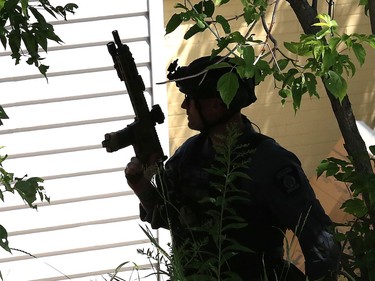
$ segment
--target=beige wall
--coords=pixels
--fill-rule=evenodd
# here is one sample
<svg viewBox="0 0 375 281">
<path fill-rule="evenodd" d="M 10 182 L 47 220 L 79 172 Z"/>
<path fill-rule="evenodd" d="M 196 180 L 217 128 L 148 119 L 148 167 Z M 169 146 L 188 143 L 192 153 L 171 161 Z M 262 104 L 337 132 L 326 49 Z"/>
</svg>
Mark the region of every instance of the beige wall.
<svg viewBox="0 0 375 281">
<path fill-rule="evenodd" d="M 316 167 L 327 155 L 340 138 L 340 133 L 333 113 L 325 93 L 320 91 L 320 99 L 305 97 L 300 111 L 295 115 L 290 101 L 286 103 L 285 108 L 281 106 L 280 99 L 273 85 L 271 77 L 266 82 L 261 84 L 256 90 L 258 99 L 256 103 L 243 112 L 261 128 L 262 132 L 273 137 L 281 144 L 295 153 L 301 160 L 308 177 L 314 176 Z M 364 120 L 372 129 L 375 125 L 375 120 L 374 71 L 373 62 L 375 58 L 375 51 L 368 49 L 368 55 L 365 66 L 357 70 L 357 75 L 349 81 L 349 94 L 357 120 Z M 171 62 L 178 57 L 182 65 L 202 55 L 208 55 L 215 44 L 213 36 L 207 33 L 198 35 L 187 41 L 183 40 L 183 35 L 189 26 L 185 25 L 165 37 L 167 56 Z M 170 142 L 171 154 L 190 135 L 194 133 L 187 129 L 185 114 L 181 109 L 182 95 L 179 94 L 174 85 L 168 83 Z M 363 8 L 357 6 L 357 1 L 345 0 L 335 5 L 335 18 L 346 33 L 356 32 L 361 33 L 370 33 L 369 19 L 363 15 Z M 283 48 L 283 41 L 296 41 L 302 31 L 292 10 L 285 1 L 281 1 L 273 34 L 278 40 L 280 48 Z M 176 1 L 165 0 L 165 22 L 167 22 L 173 13 L 177 12 L 173 7 Z M 233 16 L 240 13 L 239 5 L 231 5 L 226 8 L 224 14 Z M 323 7 L 322 12 L 326 12 L 328 7 Z"/>
</svg>

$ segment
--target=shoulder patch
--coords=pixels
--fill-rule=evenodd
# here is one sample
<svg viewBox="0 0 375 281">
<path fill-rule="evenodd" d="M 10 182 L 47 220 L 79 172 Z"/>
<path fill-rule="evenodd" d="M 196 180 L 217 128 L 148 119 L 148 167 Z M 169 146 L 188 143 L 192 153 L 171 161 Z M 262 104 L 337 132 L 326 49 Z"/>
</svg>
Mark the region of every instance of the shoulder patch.
<svg viewBox="0 0 375 281">
<path fill-rule="evenodd" d="M 275 179 L 275 180 L 277 184 L 282 190 L 288 194 L 289 194 L 297 190 L 301 187 L 300 179 L 298 173 L 298 171 L 294 168 L 290 166 L 284 168 L 277 172 Z"/>
</svg>

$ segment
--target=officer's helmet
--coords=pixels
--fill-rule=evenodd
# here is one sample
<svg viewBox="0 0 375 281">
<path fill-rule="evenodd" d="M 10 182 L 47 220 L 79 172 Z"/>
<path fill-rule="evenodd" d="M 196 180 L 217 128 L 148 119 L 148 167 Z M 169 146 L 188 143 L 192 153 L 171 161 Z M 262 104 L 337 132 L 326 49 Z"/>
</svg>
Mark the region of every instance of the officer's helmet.
<svg viewBox="0 0 375 281">
<path fill-rule="evenodd" d="M 220 94 L 217 88 L 217 83 L 221 76 L 230 71 L 235 73 L 238 77 L 239 87 L 235 96 L 229 106 L 229 109 L 233 111 L 239 111 L 243 108 L 255 102 L 256 98 L 254 90 L 255 86 L 254 79 L 241 79 L 237 73 L 234 67 L 224 67 L 211 69 L 204 73 L 198 76 L 193 76 L 205 70 L 209 66 L 221 61 L 229 63 L 229 58 L 224 58 L 219 56 L 212 58 L 208 56 L 196 59 L 187 66 L 178 67 L 177 60 L 172 63 L 171 64 L 168 69 L 169 73 L 167 76 L 169 80 L 171 80 L 189 77 L 185 79 L 177 80 L 176 84 L 180 91 L 186 95 L 194 99 L 201 99 L 219 97 L 220 99 Z"/>
</svg>

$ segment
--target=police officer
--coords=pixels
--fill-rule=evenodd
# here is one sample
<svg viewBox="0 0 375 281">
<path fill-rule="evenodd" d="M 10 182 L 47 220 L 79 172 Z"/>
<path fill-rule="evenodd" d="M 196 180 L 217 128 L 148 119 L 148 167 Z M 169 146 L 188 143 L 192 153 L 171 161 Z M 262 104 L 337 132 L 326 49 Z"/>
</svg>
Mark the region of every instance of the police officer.
<svg viewBox="0 0 375 281">
<path fill-rule="evenodd" d="M 140 218 L 150 223 L 153 228 L 170 228 L 176 249 L 185 248 L 185 254 L 190 253 L 189 260 L 199 257 L 201 266 L 210 259 L 210 251 L 214 252 L 215 243 L 203 234 L 208 232 L 191 230 L 202 229 L 209 224 L 208 212 L 209 204 L 202 203 L 202 199 L 217 196 L 210 184 L 214 179 L 207 169 L 215 163 L 215 144 L 222 140 L 217 137 L 228 135 L 229 125 L 236 128 L 240 134 L 237 140 L 238 146 L 251 151 L 243 162 L 246 164 L 242 170 L 248 177 L 235 180 L 235 187 L 249 198 L 230 205 L 227 209 L 234 209 L 234 213 L 245 222 L 242 227 L 230 229 L 224 234 L 226 242 L 243 246 L 234 248 L 226 258 L 223 268 L 228 276 L 233 276 L 232 280 L 256 281 L 261 280 L 306 280 L 306 276 L 311 280 L 334 280 L 338 264 L 339 246 L 334 240 L 330 230 L 332 223 L 317 200 L 296 156 L 282 147 L 272 139 L 255 131 L 250 121 L 241 113 L 241 109 L 256 101 L 254 79 L 240 79 L 234 67 L 230 66 L 230 59 L 221 57 L 202 57 L 192 62 L 187 66 L 179 67 L 176 60 L 169 68 L 168 78 L 174 81 L 185 98 L 181 106 L 186 111 L 189 128 L 200 132 L 186 141 L 166 163 L 155 187 L 144 174 L 143 167 L 137 159 L 133 158 L 124 170 L 128 183 L 140 200 Z M 283 242 L 286 229 L 292 230 L 298 238 L 305 258 L 305 275 L 292 264 L 283 259 Z M 217 89 L 217 81 L 224 73 L 235 72 L 239 81 L 239 87 L 229 107 L 223 102 Z M 185 258 L 186 276 L 207 273 L 201 272 L 199 266 L 190 265 Z M 228 67 L 207 69 L 207 67 L 222 61 L 228 62 Z M 194 253 L 192 241 L 199 242 L 201 247 Z"/>
</svg>

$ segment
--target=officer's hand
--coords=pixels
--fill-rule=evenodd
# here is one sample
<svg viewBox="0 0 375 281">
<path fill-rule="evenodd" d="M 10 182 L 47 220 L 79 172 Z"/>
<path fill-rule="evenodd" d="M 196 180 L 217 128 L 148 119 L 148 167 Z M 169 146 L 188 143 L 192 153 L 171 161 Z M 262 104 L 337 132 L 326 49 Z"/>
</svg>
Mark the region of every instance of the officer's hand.
<svg viewBox="0 0 375 281">
<path fill-rule="evenodd" d="M 141 162 L 138 158 L 134 157 L 132 157 L 130 161 L 127 165 L 124 172 L 125 172 L 125 176 L 127 180 L 130 187 L 133 188 L 133 186 L 137 184 L 142 178 L 143 180 L 144 172 L 144 168 Z"/>
</svg>

